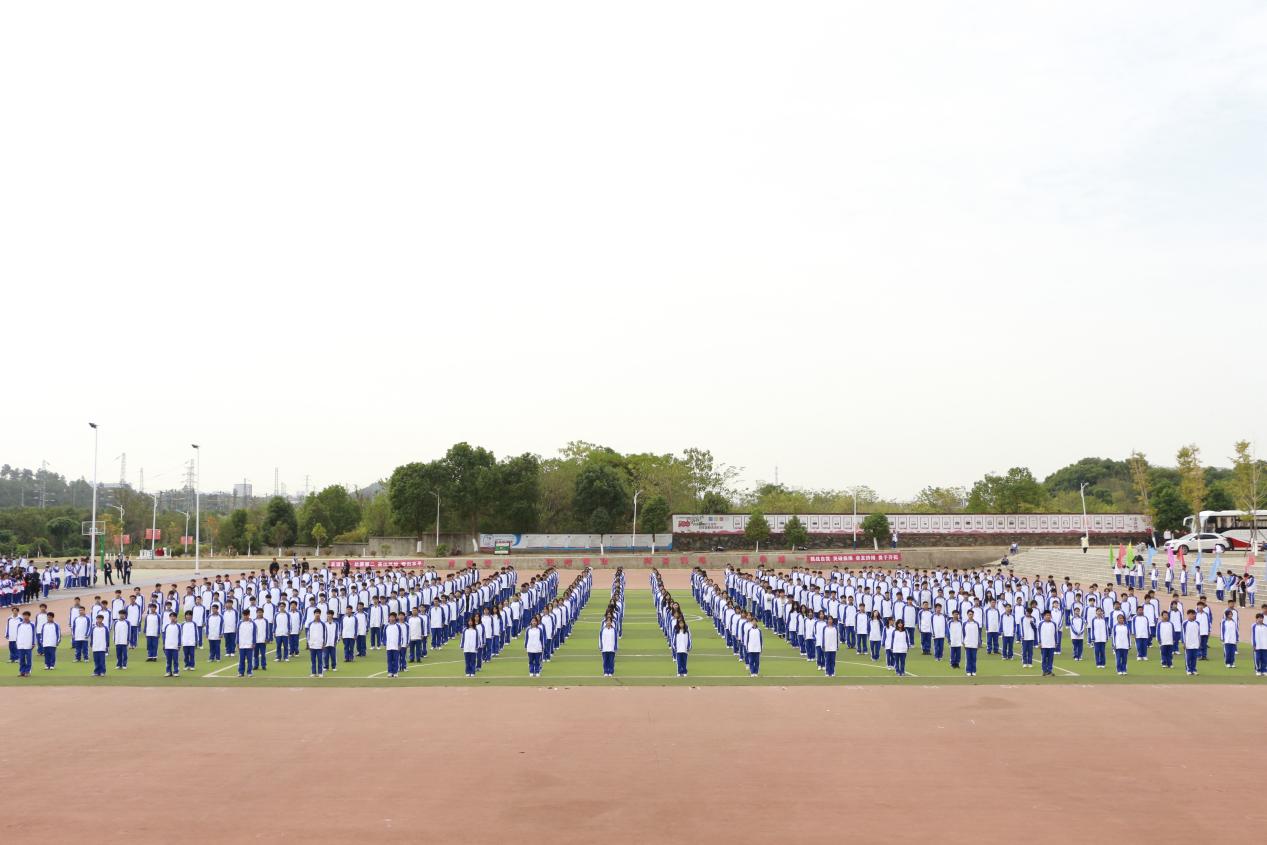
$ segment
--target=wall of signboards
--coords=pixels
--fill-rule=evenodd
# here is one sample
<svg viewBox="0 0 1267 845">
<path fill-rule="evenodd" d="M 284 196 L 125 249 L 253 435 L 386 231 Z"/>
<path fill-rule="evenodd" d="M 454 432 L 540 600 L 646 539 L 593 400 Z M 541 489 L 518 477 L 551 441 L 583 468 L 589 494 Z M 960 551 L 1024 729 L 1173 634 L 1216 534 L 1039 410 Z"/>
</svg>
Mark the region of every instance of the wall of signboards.
<svg viewBox="0 0 1267 845">
<path fill-rule="evenodd" d="M 1080 514 L 887 514 L 890 526 L 900 534 L 1025 534 L 1082 533 L 1084 517 Z M 671 521 L 675 534 L 742 534 L 749 518 L 746 514 L 708 515 L 674 515 Z M 1149 518 L 1140 514 L 1089 514 L 1086 518 L 1089 534 L 1134 534 L 1148 532 Z M 802 514 L 797 516 L 811 534 L 847 534 L 860 533 L 865 514 Z M 773 532 L 781 534 L 792 514 L 772 514 L 765 516 Z"/>
</svg>

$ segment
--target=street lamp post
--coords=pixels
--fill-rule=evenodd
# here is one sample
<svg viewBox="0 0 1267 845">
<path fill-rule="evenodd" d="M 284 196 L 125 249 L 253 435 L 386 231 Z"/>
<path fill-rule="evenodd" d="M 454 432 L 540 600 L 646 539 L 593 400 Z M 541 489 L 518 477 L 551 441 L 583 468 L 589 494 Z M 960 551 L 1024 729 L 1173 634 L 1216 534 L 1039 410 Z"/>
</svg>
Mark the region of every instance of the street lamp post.
<svg viewBox="0 0 1267 845">
<path fill-rule="evenodd" d="M 117 505 L 112 505 L 108 506 L 117 509 L 120 513 L 120 520 L 119 547 L 120 555 L 123 555 L 123 537 L 126 530 L 125 521 L 125 510 L 123 506 Z"/>
<path fill-rule="evenodd" d="M 152 526 L 151 531 L 151 559 L 155 559 L 156 537 L 156 522 L 158 499 L 156 494 L 150 494 L 153 501 Z"/>
<path fill-rule="evenodd" d="M 1083 536 L 1084 543 L 1089 545 L 1089 540 L 1088 523 L 1085 498 L 1085 488 L 1088 482 L 1080 482 L 1080 495 L 1082 508 Z"/>
<path fill-rule="evenodd" d="M 852 542 L 853 548 L 856 552 L 857 546 L 857 488 L 855 487 L 852 492 L 853 494 L 853 507 L 852 530 Z"/>
<path fill-rule="evenodd" d="M 185 517 L 185 527 L 182 536 L 182 549 L 183 553 L 187 553 L 187 546 L 188 526 L 190 517 L 190 513 L 181 511 L 175 511 Z"/>
<path fill-rule="evenodd" d="M 643 491 L 639 490 L 635 492 L 633 500 L 633 518 L 630 550 L 631 554 L 635 550 L 637 526 L 637 513 L 638 499 Z"/>
<path fill-rule="evenodd" d="M 92 521 L 90 527 L 90 563 L 93 573 L 93 583 L 96 584 L 97 572 L 96 549 L 97 525 L 97 512 L 98 482 L 97 471 L 98 467 L 99 433 L 97 423 L 89 422 L 90 427 L 94 430 L 94 464 L 92 498 Z"/>
<path fill-rule="evenodd" d="M 441 501 L 438 492 L 433 490 L 431 493 L 436 499 L 435 537 L 435 542 L 433 550 L 433 556 L 438 554 L 440 530 L 440 507 Z"/>
<path fill-rule="evenodd" d="M 199 491 L 200 485 L 200 449 L 199 444 L 191 444 L 196 453 L 196 468 L 194 489 L 195 495 L 195 576 L 200 572 L 200 495 Z"/>
</svg>

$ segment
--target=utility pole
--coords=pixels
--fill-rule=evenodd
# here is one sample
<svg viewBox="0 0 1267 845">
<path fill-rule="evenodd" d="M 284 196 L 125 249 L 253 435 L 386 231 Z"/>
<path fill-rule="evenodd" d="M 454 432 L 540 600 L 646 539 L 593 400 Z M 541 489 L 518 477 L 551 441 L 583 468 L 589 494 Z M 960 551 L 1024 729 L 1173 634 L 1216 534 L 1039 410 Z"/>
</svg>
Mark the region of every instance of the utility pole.
<svg viewBox="0 0 1267 845">
<path fill-rule="evenodd" d="M 195 452 L 195 460 L 197 472 L 197 480 L 194 487 L 195 501 L 195 574 L 200 573 L 200 497 L 198 488 L 200 485 L 200 448 L 198 444 L 191 444 Z"/>
<path fill-rule="evenodd" d="M 92 490 L 92 521 L 90 525 L 90 563 L 94 569 L 93 582 L 96 583 L 96 539 L 98 531 L 97 526 L 98 480 L 97 476 L 99 435 L 97 423 L 89 422 L 90 427 L 94 430 L 94 466 Z"/>
<path fill-rule="evenodd" d="M 41 460 L 41 481 L 40 508 L 45 509 L 47 502 L 47 460 Z"/>
</svg>

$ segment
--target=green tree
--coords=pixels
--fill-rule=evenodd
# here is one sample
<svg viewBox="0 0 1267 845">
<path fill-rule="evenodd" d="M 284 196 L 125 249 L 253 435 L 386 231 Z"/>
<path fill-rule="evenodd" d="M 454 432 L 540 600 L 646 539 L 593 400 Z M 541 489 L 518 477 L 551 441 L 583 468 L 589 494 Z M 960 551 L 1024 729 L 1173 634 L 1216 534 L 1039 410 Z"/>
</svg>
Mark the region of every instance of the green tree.
<svg viewBox="0 0 1267 845">
<path fill-rule="evenodd" d="M 667 533 L 671 514 L 668 501 L 662 496 L 654 496 L 639 512 L 639 531 L 646 533 Z"/>
<path fill-rule="evenodd" d="M 573 501 L 573 511 L 594 533 L 592 515 L 599 509 L 605 510 L 609 523 L 614 514 L 626 514 L 631 512 L 630 496 L 621 473 L 617 468 L 608 463 L 595 462 L 585 466 L 577 477 Z"/>
<path fill-rule="evenodd" d="M 588 525 L 589 533 L 596 534 L 604 534 L 611 533 L 613 529 L 613 519 L 611 514 L 606 508 L 599 506 L 592 511 L 589 518 Z"/>
<path fill-rule="evenodd" d="M 1150 497 L 1150 511 L 1153 527 L 1156 531 L 1162 532 L 1166 530 L 1179 531 L 1183 530 L 1183 519 L 1191 513 L 1190 505 L 1175 486 L 1169 483 L 1163 482 L 1153 487 Z"/>
<path fill-rule="evenodd" d="M 294 544 L 298 534 L 298 526 L 296 513 L 292 503 L 280 496 L 273 496 L 267 503 L 261 527 L 262 535 L 273 545 L 280 548 Z"/>
<path fill-rule="evenodd" d="M 491 531 L 521 533 L 537 531 L 540 523 L 541 478 L 542 474 L 540 459 L 534 454 L 527 453 L 514 457 L 502 459 L 495 467 L 492 489 L 491 515 L 487 526 Z"/>
<path fill-rule="evenodd" d="M 1132 487 L 1136 497 L 1137 505 L 1144 513 L 1149 513 L 1149 497 L 1150 483 L 1148 462 L 1144 453 L 1134 449 L 1127 461 Z"/>
<path fill-rule="evenodd" d="M 745 537 L 759 548 L 760 542 L 768 542 L 771 532 L 769 524 L 761 510 L 753 510 L 750 514 L 744 529 Z"/>
<path fill-rule="evenodd" d="M 299 534 L 300 541 L 310 541 L 314 539 L 311 533 L 313 526 L 319 523 L 336 536 L 354 530 L 361 520 L 361 504 L 341 485 L 331 485 L 305 499 L 298 514 Z"/>
<path fill-rule="evenodd" d="M 1047 504 L 1048 495 L 1045 489 L 1037 482 L 1028 468 L 1012 467 L 1005 476 L 987 475 L 973 486 L 968 503 L 968 511 L 974 513 L 1028 513 L 1041 512 Z"/>
<path fill-rule="evenodd" d="M 65 550 L 68 538 L 80 527 L 76 521 L 66 516 L 60 516 L 49 520 L 46 525 L 47 532 L 56 542 L 58 549 Z"/>
<path fill-rule="evenodd" d="M 863 536 L 874 545 L 888 541 L 891 535 L 891 528 L 887 516 L 883 513 L 877 512 L 866 515 L 862 523 Z"/>
<path fill-rule="evenodd" d="M 318 521 L 310 530 L 311 537 L 316 546 L 316 554 L 320 555 L 320 550 L 321 546 L 327 538 L 328 534 L 323 524 Z"/>
<path fill-rule="evenodd" d="M 797 548 L 795 547 L 806 545 L 808 541 L 808 532 L 805 526 L 794 514 L 785 524 L 784 531 L 784 539 L 789 548 Z"/>
<path fill-rule="evenodd" d="M 914 509 L 918 512 L 927 513 L 954 513 L 962 510 L 966 494 L 962 488 L 927 486 L 917 495 Z"/>
<path fill-rule="evenodd" d="M 217 535 L 217 541 L 223 548 L 232 548 L 238 551 L 245 552 L 248 546 L 246 535 L 251 514 L 245 509 L 236 509 L 229 514 L 227 518 L 221 521 Z"/>
<path fill-rule="evenodd" d="M 714 491 L 708 491 L 702 496 L 700 506 L 700 513 L 705 514 L 728 514 L 731 509 L 731 504 L 725 495 Z"/>
<path fill-rule="evenodd" d="M 1232 477 L 1226 484 L 1235 509 L 1252 513 L 1267 508 L 1267 485 L 1263 485 L 1264 463 L 1256 459 L 1251 443 L 1245 439 L 1234 444 Z M 1258 538 L 1257 519 L 1251 519 L 1251 548 L 1258 549 Z"/>
<path fill-rule="evenodd" d="M 481 519 L 491 509 L 496 481 L 496 460 L 493 453 L 481 447 L 474 447 L 464 441 L 449 448 L 441 462 L 446 476 L 444 488 L 441 493 L 456 521 L 472 533 L 478 533 Z"/>
<path fill-rule="evenodd" d="M 1194 444 L 1189 444 L 1179 449 L 1176 456 L 1176 461 L 1180 477 L 1179 492 L 1183 499 L 1187 501 L 1193 515 L 1198 514 L 1203 508 L 1208 492 L 1205 471 L 1201 468 L 1200 449 Z M 1200 526 L 1193 525 L 1193 531 L 1199 530 Z"/>
<path fill-rule="evenodd" d="M 422 463 L 414 462 L 397 467 L 393 472 L 388 484 L 388 495 L 392 520 L 401 530 L 419 537 L 435 527 L 436 503 L 434 492 L 444 496 L 447 492 L 447 474 L 440 462 Z"/>
</svg>

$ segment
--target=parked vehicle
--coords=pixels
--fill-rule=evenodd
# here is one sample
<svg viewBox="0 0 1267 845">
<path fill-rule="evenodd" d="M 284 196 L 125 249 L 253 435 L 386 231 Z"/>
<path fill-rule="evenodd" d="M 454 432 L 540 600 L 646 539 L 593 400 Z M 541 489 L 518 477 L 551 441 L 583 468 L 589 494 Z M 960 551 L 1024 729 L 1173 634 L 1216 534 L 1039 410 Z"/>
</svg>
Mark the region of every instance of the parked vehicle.
<svg viewBox="0 0 1267 845">
<path fill-rule="evenodd" d="M 1182 551 L 1186 556 L 1199 550 L 1221 553 L 1233 548 L 1233 543 L 1221 533 L 1205 532 L 1200 534 L 1192 533 L 1168 541 L 1166 547 L 1178 551 Z"/>
</svg>

